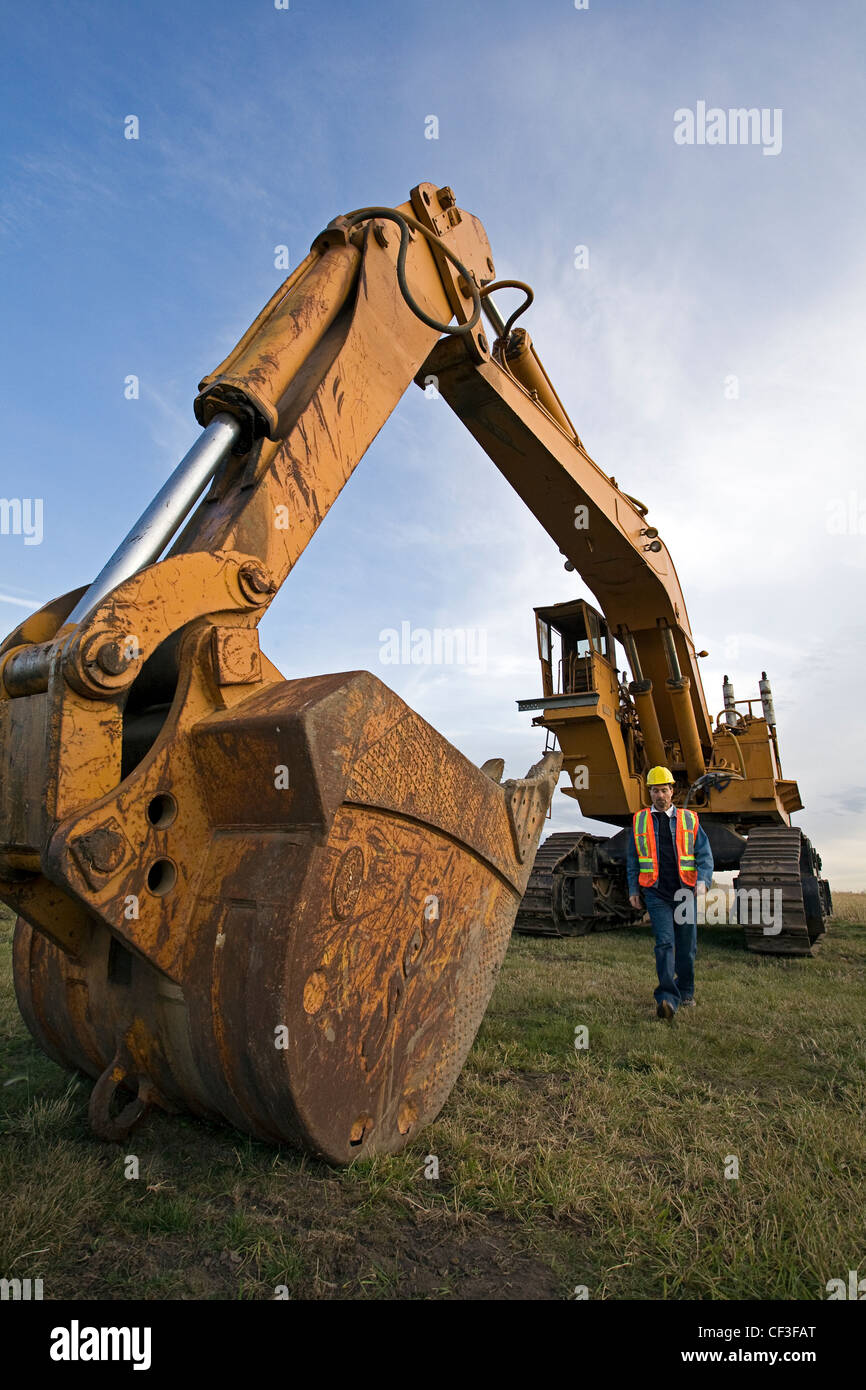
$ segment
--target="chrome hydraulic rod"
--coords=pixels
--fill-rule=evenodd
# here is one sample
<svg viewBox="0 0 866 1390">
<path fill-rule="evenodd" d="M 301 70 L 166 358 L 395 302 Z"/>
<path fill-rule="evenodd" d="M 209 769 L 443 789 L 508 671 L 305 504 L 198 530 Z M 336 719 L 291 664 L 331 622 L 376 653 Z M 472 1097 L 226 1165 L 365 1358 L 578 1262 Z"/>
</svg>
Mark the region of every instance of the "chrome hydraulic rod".
<svg viewBox="0 0 866 1390">
<path fill-rule="evenodd" d="M 228 413 L 219 413 L 207 426 L 79 601 L 62 626 L 78 624 L 120 583 L 156 561 L 191 510 L 242 432 L 240 423 Z M 15 697 L 39 692 L 47 688 L 53 640 L 22 649 L 11 656 L 2 671 L 2 680 L 9 695 Z"/>
<path fill-rule="evenodd" d="M 240 435 L 242 425 L 229 413 L 219 413 L 202 433 L 110 558 L 64 623 L 78 623 L 121 582 L 157 560 L 167 544 L 187 516 Z"/>
<path fill-rule="evenodd" d="M 665 623 L 661 623 L 660 632 L 669 670 L 670 679 L 679 680 L 683 678 L 677 654 L 672 629 Z"/>
<path fill-rule="evenodd" d="M 485 315 L 498 338 L 502 337 L 505 327 L 505 323 L 490 295 L 486 295 L 482 297 L 481 304 Z"/>
</svg>

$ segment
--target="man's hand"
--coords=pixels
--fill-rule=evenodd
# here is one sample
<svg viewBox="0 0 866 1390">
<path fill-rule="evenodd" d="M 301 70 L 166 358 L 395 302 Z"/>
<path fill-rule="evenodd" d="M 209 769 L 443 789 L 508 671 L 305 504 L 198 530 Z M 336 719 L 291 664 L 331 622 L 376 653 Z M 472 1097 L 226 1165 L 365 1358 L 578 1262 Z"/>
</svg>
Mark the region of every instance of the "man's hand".
<svg viewBox="0 0 866 1390">
<path fill-rule="evenodd" d="M 707 885 L 702 881 L 698 881 L 696 884 L 696 896 L 704 896 L 707 891 Z"/>
<path fill-rule="evenodd" d="M 639 894 L 629 896 L 630 905 L 636 910 L 641 910 L 643 904 Z"/>
</svg>

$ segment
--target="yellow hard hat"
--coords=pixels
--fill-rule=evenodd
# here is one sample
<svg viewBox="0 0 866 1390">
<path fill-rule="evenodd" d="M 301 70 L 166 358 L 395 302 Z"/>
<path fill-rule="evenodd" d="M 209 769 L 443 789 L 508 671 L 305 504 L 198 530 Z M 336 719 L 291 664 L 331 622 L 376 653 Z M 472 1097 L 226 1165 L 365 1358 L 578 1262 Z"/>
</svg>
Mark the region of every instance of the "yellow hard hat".
<svg viewBox="0 0 866 1390">
<path fill-rule="evenodd" d="M 660 766 L 656 766 L 649 771 L 646 781 L 648 786 L 656 786 L 668 784 L 674 786 L 674 779 L 673 775 L 667 767 Z"/>
</svg>

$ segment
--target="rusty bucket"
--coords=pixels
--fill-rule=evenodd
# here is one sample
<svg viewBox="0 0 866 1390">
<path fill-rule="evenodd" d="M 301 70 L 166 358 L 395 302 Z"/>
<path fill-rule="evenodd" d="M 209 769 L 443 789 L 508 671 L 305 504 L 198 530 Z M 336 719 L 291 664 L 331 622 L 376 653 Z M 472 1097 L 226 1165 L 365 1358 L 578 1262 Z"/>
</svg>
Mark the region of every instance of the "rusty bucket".
<svg viewBox="0 0 866 1390">
<path fill-rule="evenodd" d="M 358 671 L 268 684 L 236 705 L 201 716 L 191 688 L 117 799 L 55 835 L 46 860 L 76 894 L 101 908 L 89 911 L 71 951 L 19 918 L 13 951 L 18 1003 L 31 1031 L 48 1054 L 97 1078 L 89 1108 L 94 1129 L 102 1138 L 121 1140 L 151 1106 L 217 1118 L 266 1141 L 287 1142 L 335 1163 L 398 1150 L 435 1118 L 455 1083 L 485 1012 L 523 893 L 559 769 L 560 754 L 548 754 L 526 779 L 499 784 L 468 760 L 374 676 Z"/>
</svg>

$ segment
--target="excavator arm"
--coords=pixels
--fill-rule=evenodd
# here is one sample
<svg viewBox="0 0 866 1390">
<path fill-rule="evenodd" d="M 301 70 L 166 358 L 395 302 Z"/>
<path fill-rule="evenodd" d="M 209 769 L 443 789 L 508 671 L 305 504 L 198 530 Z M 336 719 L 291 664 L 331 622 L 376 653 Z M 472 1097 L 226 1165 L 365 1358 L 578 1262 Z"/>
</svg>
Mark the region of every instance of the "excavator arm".
<svg viewBox="0 0 866 1390">
<path fill-rule="evenodd" d="M 671 557 L 656 531 L 646 525 L 646 507 L 628 495 L 590 459 L 553 391 L 525 331 L 518 330 L 506 341 L 498 338 L 494 356 L 480 363 L 467 354 L 459 338 L 440 340 L 423 369 L 436 378 L 439 391 L 492 459 L 597 598 L 611 632 L 625 644 L 635 679 L 632 686 L 650 763 L 665 763 L 665 740 L 679 740 L 690 780 L 703 776 L 711 755 L 713 739 L 685 602 Z M 619 805 L 626 814 L 643 803 L 640 769 L 628 766 L 618 722 L 619 702 L 614 670 L 607 690 L 584 692 L 588 701 L 594 692 L 601 696 L 591 717 L 604 726 L 603 746 L 595 745 L 593 790 L 584 809 L 591 815 L 602 805 Z M 562 739 L 567 768 L 580 763 L 580 752 L 567 752 L 568 742 Z M 560 735 L 565 728 L 552 713 L 549 721 Z M 556 702 L 537 702 L 552 712 Z"/>
</svg>

